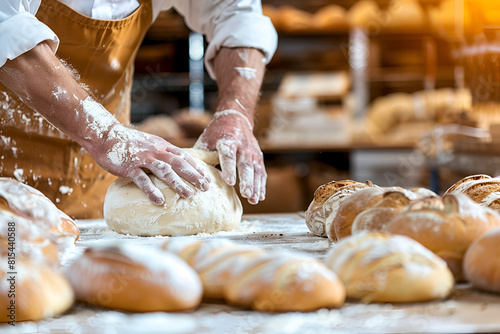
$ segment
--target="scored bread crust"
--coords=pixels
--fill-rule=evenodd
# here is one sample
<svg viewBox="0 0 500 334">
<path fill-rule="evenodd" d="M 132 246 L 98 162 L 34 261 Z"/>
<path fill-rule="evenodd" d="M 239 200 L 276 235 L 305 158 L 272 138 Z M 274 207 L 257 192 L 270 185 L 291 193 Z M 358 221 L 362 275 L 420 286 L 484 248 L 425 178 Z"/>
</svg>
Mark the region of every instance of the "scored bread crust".
<svg viewBox="0 0 500 334">
<path fill-rule="evenodd" d="M 364 231 L 340 240 L 327 255 L 325 259 L 326 265 L 337 273 L 346 287 L 347 297 L 360 300 L 367 303 L 372 302 L 399 303 L 421 302 L 444 298 L 451 292 L 454 282 L 453 277 L 445 262 L 437 256 L 417 242 L 407 237 L 377 232 Z"/>
<path fill-rule="evenodd" d="M 305 216 L 306 225 L 312 233 L 318 236 L 326 237 L 328 228 L 326 225 L 326 218 L 336 214 L 338 208 L 345 199 L 357 191 L 369 187 L 376 187 L 369 181 L 362 183 L 350 180 L 342 180 L 340 181 L 332 181 L 321 186 L 315 191 L 313 200 L 306 211 Z"/>
<path fill-rule="evenodd" d="M 327 233 L 329 238 L 333 241 L 339 240 L 352 234 L 352 226 L 357 217 L 365 211 L 375 208 L 375 212 L 370 212 L 359 218 L 364 221 L 359 223 L 359 227 L 369 225 L 373 227 L 384 224 L 383 218 L 390 218 L 407 206 L 411 202 L 423 198 L 437 196 L 434 192 L 423 188 L 416 188 L 409 190 L 398 187 L 379 187 L 377 188 L 363 189 L 354 194 L 343 202 L 338 211 Z M 370 217 L 376 220 L 370 222 Z M 381 216 L 378 218 L 377 210 Z M 381 225 L 379 229 L 384 229 Z"/>
<path fill-rule="evenodd" d="M 261 248 L 243 245 L 239 245 L 224 239 L 214 239 L 202 242 L 185 238 L 171 238 L 161 247 L 166 251 L 176 253 L 198 272 L 204 287 L 204 297 L 222 299 L 232 305 L 264 312 L 306 312 L 324 308 L 340 307 L 345 299 L 345 290 L 343 285 L 335 274 L 323 264 L 315 259 L 293 252 L 268 252 Z"/>
<path fill-rule="evenodd" d="M 460 180 L 449 188 L 444 194 L 457 193 L 462 193 L 466 195 L 476 202 L 483 206 L 488 207 L 494 210 L 500 210 L 500 178 L 497 177 L 493 178 L 487 175 L 481 174 L 469 176 Z"/>
<path fill-rule="evenodd" d="M 441 198 L 425 198 L 412 203 L 386 225 L 385 232 L 404 235 L 416 240 L 442 258 L 447 262 L 457 281 L 464 281 L 462 266 L 464 254 L 471 243 L 485 233 L 496 227 L 500 226 L 500 217 L 495 211 L 479 205 L 463 194 L 448 194 Z"/>
</svg>

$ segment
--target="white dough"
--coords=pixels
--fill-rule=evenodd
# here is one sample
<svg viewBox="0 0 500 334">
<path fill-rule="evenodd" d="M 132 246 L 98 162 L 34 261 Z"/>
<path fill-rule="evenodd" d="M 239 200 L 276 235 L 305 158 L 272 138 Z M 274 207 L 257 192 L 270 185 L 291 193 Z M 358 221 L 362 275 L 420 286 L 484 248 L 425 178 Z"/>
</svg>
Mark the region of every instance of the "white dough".
<svg viewBox="0 0 500 334">
<path fill-rule="evenodd" d="M 200 191 L 191 186 L 195 193 L 191 198 L 185 199 L 181 197 L 162 181 L 154 176 L 150 175 L 151 180 L 162 192 L 165 198 L 165 204 L 161 206 L 154 205 L 146 196 L 131 180 L 120 178 L 115 181 L 109 188 L 104 201 L 104 217 L 107 224 L 112 230 L 120 233 L 145 236 L 164 235 L 176 236 L 203 233 L 211 233 L 219 231 L 226 231 L 234 229 L 241 220 L 242 214 L 242 205 L 234 188 L 226 184 L 220 171 L 214 167 L 218 162 L 218 153 L 192 149 L 185 149 L 207 171 L 211 178 L 210 189 L 206 192 Z"/>
</svg>

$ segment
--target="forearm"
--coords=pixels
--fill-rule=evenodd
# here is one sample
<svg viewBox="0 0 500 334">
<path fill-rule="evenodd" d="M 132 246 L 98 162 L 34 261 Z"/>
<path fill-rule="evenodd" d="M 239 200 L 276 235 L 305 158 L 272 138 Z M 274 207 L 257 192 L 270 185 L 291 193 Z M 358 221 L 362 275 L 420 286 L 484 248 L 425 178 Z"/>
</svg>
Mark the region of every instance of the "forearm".
<svg viewBox="0 0 500 334">
<path fill-rule="evenodd" d="M 49 122 L 85 148 L 90 151 L 96 149 L 101 139 L 105 138 L 107 133 L 118 121 L 99 104 L 91 99 L 88 92 L 82 88 L 72 75 L 54 54 L 47 44 L 44 42 L 39 44 L 33 49 L 10 61 L 0 68 L 0 81 L 11 90 L 26 104 L 34 110 L 40 113 Z"/>
<path fill-rule="evenodd" d="M 254 120 L 254 115 L 265 70 L 265 65 L 263 61 L 263 53 L 257 49 L 247 48 L 222 48 L 217 55 L 214 61 L 214 68 L 217 78 L 217 82 L 219 90 L 219 99 L 217 104 L 216 111 L 231 109 L 238 111 L 245 115 L 253 126 Z"/>
</svg>

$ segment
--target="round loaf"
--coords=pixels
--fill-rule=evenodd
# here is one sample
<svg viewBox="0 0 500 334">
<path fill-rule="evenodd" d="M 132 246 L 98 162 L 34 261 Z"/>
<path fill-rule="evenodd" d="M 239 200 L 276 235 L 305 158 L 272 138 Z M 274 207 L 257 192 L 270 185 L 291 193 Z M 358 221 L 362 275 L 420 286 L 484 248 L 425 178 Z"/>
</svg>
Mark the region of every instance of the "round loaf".
<svg viewBox="0 0 500 334">
<path fill-rule="evenodd" d="M 17 258 L 15 262 L 15 269 L 16 275 L 10 274 L 13 270 L 8 265 L 8 259 L 3 256 L 0 260 L 0 307 L 2 311 L 0 313 L 0 322 L 35 321 L 56 316 L 64 312 L 70 308 L 74 300 L 74 294 L 71 286 L 64 275 L 50 267 L 40 264 L 36 264 L 26 259 Z M 14 309 L 11 305 L 11 300 L 15 300 Z M 13 299 L 8 296 L 14 292 L 15 297 L 11 295 Z"/>
<path fill-rule="evenodd" d="M 384 207 L 388 208 L 392 207 L 396 210 L 401 210 L 402 207 L 412 201 L 435 194 L 429 190 L 418 188 L 412 190 L 408 190 L 398 187 L 378 187 L 374 188 L 361 189 L 346 199 L 340 206 L 335 217 L 327 232 L 328 237 L 332 240 L 335 241 L 350 235 L 352 230 L 352 225 L 357 216 L 364 211 L 372 208 L 376 206 L 380 203 L 380 207 Z M 385 196 L 389 193 L 395 193 L 399 192 L 401 196 L 395 195 Z"/>
<path fill-rule="evenodd" d="M 462 193 L 466 195 L 476 202 L 483 206 L 488 207 L 494 210 L 500 210 L 500 177 L 493 178 L 487 175 L 481 174 L 469 176 L 460 180 L 449 188 L 444 194 L 455 193 Z"/>
<path fill-rule="evenodd" d="M 116 243 L 106 243 L 86 249 L 82 255 L 74 261 L 67 271 L 67 275 L 75 291 L 77 300 L 107 308 L 136 312 L 179 311 L 193 309 L 199 305 L 202 295 L 202 288 L 200 280 L 196 272 L 177 256 L 157 249 L 144 248 L 114 242 Z"/>
<path fill-rule="evenodd" d="M 471 243 L 485 233 L 496 227 L 500 226 L 500 217 L 495 211 L 481 206 L 462 194 L 448 194 L 441 199 L 437 197 L 425 198 L 412 203 L 386 225 L 385 232 L 404 235 L 416 240 L 442 258 L 447 262 L 457 281 L 463 281 L 462 263 L 465 252 Z"/>
<path fill-rule="evenodd" d="M 495 229 L 490 231 L 474 241 L 467 250 L 464 259 L 463 268 L 466 279 L 475 287 L 482 290 L 491 292 L 500 293 L 500 228 Z"/>
<path fill-rule="evenodd" d="M 152 203 L 140 188 L 129 179 L 119 178 L 111 184 L 107 192 L 104 203 L 104 217 L 107 224 L 111 229 L 119 233 L 145 236 L 166 235 L 175 236 L 202 233 L 211 233 L 231 230 L 235 228 L 241 220 L 243 210 L 241 202 L 234 188 L 225 182 L 220 171 L 214 167 L 218 162 L 217 152 L 210 152 L 193 149 L 186 149 L 211 178 L 210 190 L 204 192 L 196 189 L 192 186 L 194 193 L 190 198 L 183 198 L 156 176 L 150 175 L 151 181 L 164 194 L 165 202 L 162 207 Z"/>
<path fill-rule="evenodd" d="M 327 236 L 326 231 L 330 228 L 326 226 L 326 217 L 333 217 L 335 216 L 340 205 L 344 200 L 358 190 L 368 187 L 373 187 L 374 185 L 369 181 L 362 183 L 350 180 L 343 180 L 341 181 L 333 181 L 321 186 L 315 191 L 313 200 L 306 211 L 305 216 L 306 225 L 312 233 L 318 236 L 325 237 Z"/>
<path fill-rule="evenodd" d="M 401 303 L 422 302 L 443 298 L 451 293 L 454 283 L 453 277 L 445 262 L 416 241 L 407 237 L 364 231 L 341 240 L 328 253 L 325 260 L 326 265 L 336 273 L 345 285 L 348 297 L 366 302 Z"/>
</svg>

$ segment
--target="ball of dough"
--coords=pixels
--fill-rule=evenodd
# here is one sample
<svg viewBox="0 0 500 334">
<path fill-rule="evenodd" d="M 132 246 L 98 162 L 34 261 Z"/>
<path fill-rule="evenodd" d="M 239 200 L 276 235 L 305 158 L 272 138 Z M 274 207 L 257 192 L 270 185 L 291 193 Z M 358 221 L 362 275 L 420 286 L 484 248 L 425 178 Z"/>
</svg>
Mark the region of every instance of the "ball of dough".
<svg viewBox="0 0 500 334">
<path fill-rule="evenodd" d="M 474 241 L 470 246 L 465 254 L 463 266 L 465 276 L 469 282 L 473 283 L 473 286 L 482 290 L 493 292 L 500 293 L 500 228 L 495 229 L 490 231 Z"/>
<path fill-rule="evenodd" d="M 397 303 L 420 302 L 433 300 L 445 297 L 451 292 L 454 282 L 452 274 L 444 261 L 417 242 L 407 237 L 374 232 L 364 231 L 340 240 L 328 254 L 325 260 L 327 266 L 333 270 L 345 284 L 348 297 L 360 300 L 364 302 L 380 302 Z"/>
<path fill-rule="evenodd" d="M 217 153 L 191 149 L 185 150 L 194 157 L 197 162 L 203 166 L 212 180 L 210 188 L 206 193 L 193 188 L 195 194 L 190 198 L 186 199 L 181 197 L 164 182 L 152 175 L 150 177 L 155 186 L 159 188 L 165 197 L 165 202 L 163 206 L 154 205 L 139 188 L 130 180 L 121 178 L 117 179 L 109 188 L 104 201 L 104 217 L 107 224 L 111 229 L 119 233 L 146 236 L 163 235 L 175 236 L 233 230 L 241 220 L 242 212 L 242 205 L 234 188 L 228 185 L 222 177 L 222 173 L 213 166 L 218 162 Z"/>
</svg>

